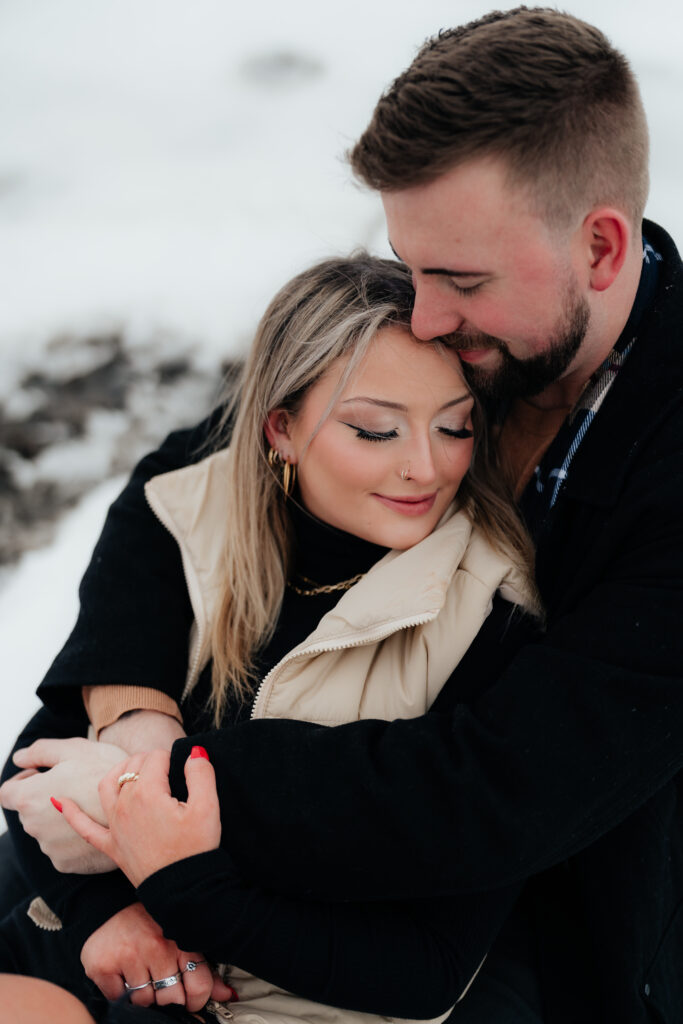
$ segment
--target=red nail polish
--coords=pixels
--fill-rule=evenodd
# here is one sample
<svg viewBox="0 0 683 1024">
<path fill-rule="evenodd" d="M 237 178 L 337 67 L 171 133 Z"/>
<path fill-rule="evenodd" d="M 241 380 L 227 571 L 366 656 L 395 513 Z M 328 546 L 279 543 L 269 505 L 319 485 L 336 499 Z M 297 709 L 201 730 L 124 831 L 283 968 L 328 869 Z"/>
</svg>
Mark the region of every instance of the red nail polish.
<svg viewBox="0 0 683 1024">
<path fill-rule="evenodd" d="M 203 758 L 209 761 L 209 756 L 205 748 L 201 746 L 193 746 L 190 757 L 193 759 L 198 758 Z"/>
<path fill-rule="evenodd" d="M 50 799 L 52 804 L 58 812 L 63 813 L 63 808 L 61 802 L 52 796 Z"/>
<path fill-rule="evenodd" d="M 230 990 L 231 994 L 229 997 L 229 1001 L 239 1002 L 239 997 L 237 993 L 231 986 L 227 986 Z"/>
</svg>

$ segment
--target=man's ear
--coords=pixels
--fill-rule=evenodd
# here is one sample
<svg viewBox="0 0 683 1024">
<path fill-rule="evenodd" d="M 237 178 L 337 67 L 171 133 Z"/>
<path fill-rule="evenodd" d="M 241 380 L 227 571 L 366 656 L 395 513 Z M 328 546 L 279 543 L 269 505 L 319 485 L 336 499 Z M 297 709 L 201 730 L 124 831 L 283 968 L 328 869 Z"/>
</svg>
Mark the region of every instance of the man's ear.
<svg viewBox="0 0 683 1024">
<path fill-rule="evenodd" d="M 286 409 L 275 409 L 268 414 L 264 424 L 264 432 L 271 447 L 277 451 L 283 459 L 291 463 L 296 461 L 292 441 L 290 434 L 291 417 Z"/>
<path fill-rule="evenodd" d="M 585 219 L 582 227 L 583 239 L 589 262 L 589 284 L 595 291 L 604 291 L 612 285 L 624 265 L 632 241 L 629 221 L 621 211 L 613 208 L 600 208 L 591 212 Z"/>
</svg>

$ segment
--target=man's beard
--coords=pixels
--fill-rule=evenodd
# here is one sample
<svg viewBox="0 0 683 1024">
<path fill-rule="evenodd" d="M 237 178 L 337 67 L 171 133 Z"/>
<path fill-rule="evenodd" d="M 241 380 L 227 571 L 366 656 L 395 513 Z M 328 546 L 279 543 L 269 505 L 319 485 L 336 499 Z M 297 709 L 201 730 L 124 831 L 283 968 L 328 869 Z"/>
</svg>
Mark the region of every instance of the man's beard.
<svg viewBox="0 0 683 1024">
<path fill-rule="evenodd" d="M 489 408 L 503 401 L 538 394 L 563 375 L 575 357 L 584 339 L 590 320 L 590 308 L 586 300 L 579 295 L 576 288 L 572 288 L 567 300 L 563 317 L 557 325 L 546 350 L 527 359 L 520 359 L 511 355 L 505 343 L 498 339 L 484 334 L 461 334 L 456 332 L 448 337 L 448 344 L 457 350 L 492 348 L 500 352 L 501 362 L 496 369 L 486 370 L 474 364 L 462 363 L 464 376 L 475 393 L 479 395 Z"/>
</svg>

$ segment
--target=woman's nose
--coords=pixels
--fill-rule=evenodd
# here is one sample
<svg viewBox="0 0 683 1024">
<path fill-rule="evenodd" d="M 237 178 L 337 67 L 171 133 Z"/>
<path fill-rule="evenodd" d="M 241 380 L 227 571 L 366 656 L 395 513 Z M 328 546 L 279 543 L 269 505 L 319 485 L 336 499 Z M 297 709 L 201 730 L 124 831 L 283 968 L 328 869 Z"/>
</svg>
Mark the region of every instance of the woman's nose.
<svg viewBox="0 0 683 1024">
<path fill-rule="evenodd" d="M 410 480 L 424 486 L 432 484 L 436 477 L 436 467 L 431 445 L 428 439 L 414 439 L 413 443 L 408 446 L 404 453 L 405 458 L 401 465 L 399 474 L 404 481 Z"/>
</svg>

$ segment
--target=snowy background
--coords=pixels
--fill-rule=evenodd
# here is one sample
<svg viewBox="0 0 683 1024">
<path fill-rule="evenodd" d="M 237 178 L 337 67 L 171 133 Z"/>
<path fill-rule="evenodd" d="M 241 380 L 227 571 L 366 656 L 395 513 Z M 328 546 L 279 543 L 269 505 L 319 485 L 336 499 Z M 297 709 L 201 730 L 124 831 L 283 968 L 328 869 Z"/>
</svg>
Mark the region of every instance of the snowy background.
<svg viewBox="0 0 683 1024">
<path fill-rule="evenodd" d="M 106 511 L 133 460 L 174 426 L 198 421 L 216 393 L 221 365 L 242 353 L 265 303 L 285 279 L 317 258 L 363 245 L 387 255 L 380 201 L 354 186 L 342 155 L 363 129 L 382 88 L 407 65 L 427 35 L 485 13 L 490 4 L 465 0 L 345 0 L 242 3 L 208 0 L 0 0 L 0 550 L 1 750 L 3 754 L 35 705 L 34 689 L 76 618 L 76 587 Z M 683 205 L 676 189 L 682 164 L 683 16 L 671 0 L 569 0 L 566 9 L 599 25 L 630 58 L 641 82 L 652 133 L 652 190 L 648 214 L 683 239 Z"/>
</svg>

